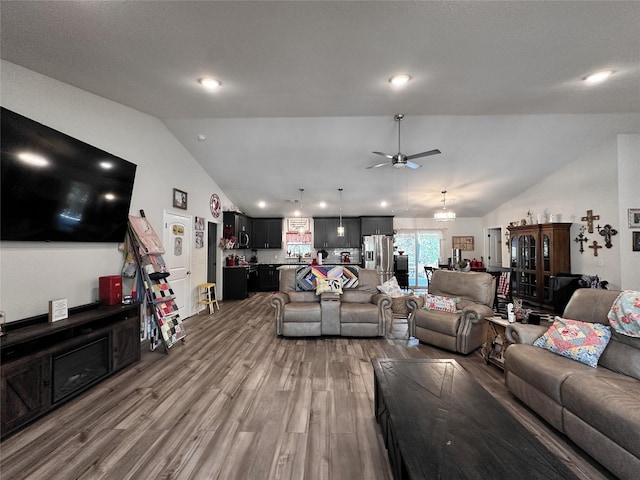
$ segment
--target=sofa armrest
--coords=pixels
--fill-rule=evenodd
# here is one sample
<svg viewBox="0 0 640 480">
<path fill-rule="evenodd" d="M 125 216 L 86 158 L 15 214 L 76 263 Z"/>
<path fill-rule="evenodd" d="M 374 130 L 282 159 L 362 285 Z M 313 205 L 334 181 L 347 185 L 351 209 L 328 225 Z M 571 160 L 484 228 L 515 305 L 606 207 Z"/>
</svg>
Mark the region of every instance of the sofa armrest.
<svg viewBox="0 0 640 480">
<path fill-rule="evenodd" d="M 463 308 L 461 318 L 465 321 L 473 323 L 477 323 L 483 321 L 486 317 L 491 317 L 495 314 L 492 309 L 486 305 L 478 303 L 478 304 L 469 305 Z"/>
<path fill-rule="evenodd" d="M 281 335 L 283 330 L 284 310 L 284 306 L 290 302 L 289 296 L 286 294 L 281 292 L 277 292 L 271 296 L 269 301 L 270 305 L 275 308 L 276 332 L 277 335 Z"/>
<path fill-rule="evenodd" d="M 529 344 L 530 346 L 533 342 L 547 331 L 549 327 L 529 324 L 522 324 L 514 323 L 508 325 L 506 329 L 505 334 L 508 340 L 513 343 Z"/>
<path fill-rule="evenodd" d="M 407 301 L 407 306 L 410 312 L 414 312 L 418 310 L 424 306 L 424 297 L 422 296 L 414 296 L 412 295 L 407 298 L 406 303 Z"/>
</svg>

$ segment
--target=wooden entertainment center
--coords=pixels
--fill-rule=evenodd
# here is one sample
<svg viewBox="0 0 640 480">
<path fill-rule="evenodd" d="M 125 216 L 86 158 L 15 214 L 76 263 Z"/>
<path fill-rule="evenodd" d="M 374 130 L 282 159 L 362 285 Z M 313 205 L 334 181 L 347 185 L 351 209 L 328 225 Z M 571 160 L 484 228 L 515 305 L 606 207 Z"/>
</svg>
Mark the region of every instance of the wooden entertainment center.
<svg viewBox="0 0 640 480">
<path fill-rule="evenodd" d="M 67 319 L 50 323 L 45 316 L 18 322 L 16 326 L 7 325 L 7 334 L 1 337 L 0 398 L 1 413 L 0 430 L 3 438 L 120 370 L 140 360 L 140 303 L 128 305 L 104 306 L 95 304 L 75 309 Z"/>
</svg>

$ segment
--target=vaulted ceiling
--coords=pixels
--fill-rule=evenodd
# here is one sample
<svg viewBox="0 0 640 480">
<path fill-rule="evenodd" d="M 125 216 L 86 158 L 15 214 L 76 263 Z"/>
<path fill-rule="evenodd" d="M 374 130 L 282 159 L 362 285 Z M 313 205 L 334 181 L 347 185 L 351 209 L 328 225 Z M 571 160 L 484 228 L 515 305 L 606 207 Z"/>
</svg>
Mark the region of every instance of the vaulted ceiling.
<svg viewBox="0 0 640 480">
<path fill-rule="evenodd" d="M 581 1 L 529 2 L 291 1 L 39 2 L 1 2 L 0 56 L 6 60 L 160 118 L 238 207 L 253 216 L 291 215 L 302 197 L 305 215 L 337 215 L 338 188 L 344 188 L 344 215 L 389 214 L 414 217 L 431 216 L 441 205 L 441 190 L 447 190 L 447 204 L 461 216 L 482 216 L 568 163 L 622 134 L 640 131 L 640 2 Z M 398 153 L 396 113 L 403 113 L 401 151 L 407 155 L 439 147 L 443 154 L 417 160 L 422 169 L 364 168 L 385 159 L 371 152 Z M 588 87 L 581 78 L 604 68 L 615 72 L 606 83 Z M 393 88 L 387 80 L 396 73 L 409 73 L 413 79 L 402 88 Z M 206 92 L 196 80 L 211 76 L 223 82 L 216 92 Z M 328 203 L 325 209 L 316 206 L 322 199 Z M 260 199 L 268 204 L 263 210 L 257 206 Z"/>
</svg>

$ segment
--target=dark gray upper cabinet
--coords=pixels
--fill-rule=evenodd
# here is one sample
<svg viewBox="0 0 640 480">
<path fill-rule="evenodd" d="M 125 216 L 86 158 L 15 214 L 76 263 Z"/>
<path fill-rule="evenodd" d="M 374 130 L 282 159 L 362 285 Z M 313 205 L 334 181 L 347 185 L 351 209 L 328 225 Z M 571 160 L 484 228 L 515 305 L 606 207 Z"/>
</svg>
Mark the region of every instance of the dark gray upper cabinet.
<svg viewBox="0 0 640 480">
<path fill-rule="evenodd" d="M 254 218 L 252 222 L 252 227 L 253 237 L 251 245 L 253 249 L 278 249 L 282 248 L 282 226 L 283 222 L 282 218 Z"/>
<path fill-rule="evenodd" d="M 393 235 L 393 216 L 364 216 L 360 217 L 361 229 L 361 236 L 370 235 Z"/>
<path fill-rule="evenodd" d="M 237 239 L 234 248 L 249 248 L 252 243 L 251 219 L 245 215 L 237 212 L 223 212 L 223 236 L 227 238 L 234 235 Z"/>
<path fill-rule="evenodd" d="M 319 217 L 314 219 L 314 248 L 358 248 L 361 246 L 360 223 L 360 218 L 343 218 L 342 223 L 345 228 L 345 234 L 342 238 L 337 235 L 337 231 L 340 221 L 338 217 Z"/>
</svg>

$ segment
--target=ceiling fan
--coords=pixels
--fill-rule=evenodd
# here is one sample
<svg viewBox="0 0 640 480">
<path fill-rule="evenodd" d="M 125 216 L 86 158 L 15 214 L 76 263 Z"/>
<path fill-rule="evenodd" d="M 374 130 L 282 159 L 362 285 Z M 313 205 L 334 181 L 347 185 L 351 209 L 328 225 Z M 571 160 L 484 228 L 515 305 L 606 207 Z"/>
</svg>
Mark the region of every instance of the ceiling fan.
<svg viewBox="0 0 640 480">
<path fill-rule="evenodd" d="M 408 167 L 412 169 L 416 169 L 421 167 L 421 165 L 413 162 L 411 160 L 423 157 L 439 154 L 442 152 L 438 149 L 435 149 L 411 155 L 405 155 L 400 152 L 400 144 L 401 122 L 404 117 L 404 114 L 396 114 L 393 119 L 398 122 L 398 152 L 396 155 L 392 155 L 377 151 L 372 153 L 383 156 L 390 160 L 386 162 L 366 167 L 367 169 L 378 168 L 390 164 L 395 168 L 401 168 Z"/>
</svg>

